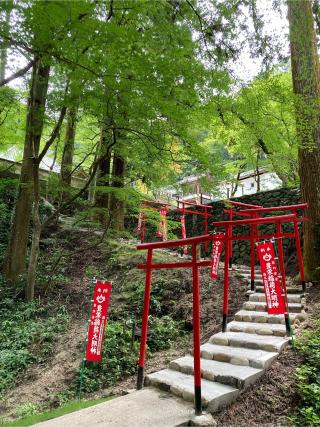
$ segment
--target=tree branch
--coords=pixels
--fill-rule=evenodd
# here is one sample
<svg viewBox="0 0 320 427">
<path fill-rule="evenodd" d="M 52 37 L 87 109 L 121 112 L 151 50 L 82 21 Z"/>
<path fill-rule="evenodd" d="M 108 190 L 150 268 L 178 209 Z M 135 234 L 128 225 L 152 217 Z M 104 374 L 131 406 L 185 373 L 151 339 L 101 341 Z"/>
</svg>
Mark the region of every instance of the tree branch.
<svg viewBox="0 0 320 427">
<path fill-rule="evenodd" d="M 30 61 L 25 67 L 19 70 L 15 73 L 11 75 L 11 76 L 0 81 L 0 87 L 5 85 L 11 81 L 15 80 L 17 78 L 22 76 L 27 73 L 28 70 L 33 66 L 34 62 L 35 61 Z"/>
<path fill-rule="evenodd" d="M 48 217 L 42 225 L 42 227 L 44 227 L 49 223 L 55 218 L 56 218 L 61 211 L 72 204 L 75 200 L 83 194 L 84 194 L 90 185 L 97 171 L 99 165 L 99 161 L 105 159 L 109 154 L 112 148 L 116 143 L 116 141 L 113 141 L 107 148 L 107 149 L 104 155 L 97 159 L 94 165 L 93 165 L 91 173 L 84 187 L 80 190 L 70 199 L 66 202 L 61 205 L 53 214 Z"/>
</svg>

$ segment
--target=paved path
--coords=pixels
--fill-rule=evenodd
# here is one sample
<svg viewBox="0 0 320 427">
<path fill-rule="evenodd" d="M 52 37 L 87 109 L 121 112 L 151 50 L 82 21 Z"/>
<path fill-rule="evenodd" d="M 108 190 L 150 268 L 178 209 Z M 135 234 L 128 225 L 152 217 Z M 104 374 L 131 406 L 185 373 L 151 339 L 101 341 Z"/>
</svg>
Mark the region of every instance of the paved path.
<svg viewBox="0 0 320 427">
<path fill-rule="evenodd" d="M 137 427 L 171 427 L 180 425 L 191 418 L 194 412 L 191 404 L 189 404 L 180 399 L 171 396 L 167 393 L 150 388 L 146 388 L 140 391 L 136 391 L 124 396 L 78 411 L 47 421 L 37 424 L 38 427 Z"/>
</svg>

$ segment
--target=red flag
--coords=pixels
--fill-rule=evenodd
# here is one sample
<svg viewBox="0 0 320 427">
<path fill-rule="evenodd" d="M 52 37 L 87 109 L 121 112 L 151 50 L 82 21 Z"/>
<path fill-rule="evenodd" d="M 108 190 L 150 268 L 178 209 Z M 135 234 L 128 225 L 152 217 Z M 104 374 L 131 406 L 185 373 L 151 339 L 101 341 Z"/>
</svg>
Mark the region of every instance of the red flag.
<svg viewBox="0 0 320 427">
<path fill-rule="evenodd" d="M 165 241 L 166 239 L 167 241 L 167 222 L 166 218 L 167 212 L 168 212 L 166 207 L 161 207 L 160 212 L 160 217 L 159 228 L 157 232 L 157 237 Z"/>
<path fill-rule="evenodd" d="M 108 309 L 112 285 L 111 283 L 100 282 L 96 282 L 94 288 L 93 298 L 89 324 L 86 351 L 86 361 L 101 362 L 102 358 L 102 348 L 107 320 Z"/>
<path fill-rule="evenodd" d="M 186 237 L 186 232 L 185 221 L 185 217 L 183 214 L 181 217 L 181 223 L 182 235 L 182 239 L 185 239 Z M 185 245 L 183 248 L 183 253 L 186 254 L 188 253 L 188 247 Z"/>
<path fill-rule="evenodd" d="M 270 242 L 266 243 L 258 243 L 257 248 L 261 270 L 267 306 L 268 314 L 285 314 L 285 305 L 281 287 L 277 264 L 275 257 L 274 245 Z"/>
<path fill-rule="evenodd" d="M 138 220 L 137 233 L 139 237 L 140 234 L 142 225 L 143 217 L 143 212 L 141 211 L 139 213 Z"/>
<path fill-rule="evenodd" d="M 212 250 L 211 269 L 210 276 L 213 280 L 214 279 L 218 278 L 218 271 L 221 253 L 222 252 L 223 240 L 225 236 L 224 234 L 216 234 L 215 236 L 222 240 L 214 240 L 213 243 Z"/>
</svg>

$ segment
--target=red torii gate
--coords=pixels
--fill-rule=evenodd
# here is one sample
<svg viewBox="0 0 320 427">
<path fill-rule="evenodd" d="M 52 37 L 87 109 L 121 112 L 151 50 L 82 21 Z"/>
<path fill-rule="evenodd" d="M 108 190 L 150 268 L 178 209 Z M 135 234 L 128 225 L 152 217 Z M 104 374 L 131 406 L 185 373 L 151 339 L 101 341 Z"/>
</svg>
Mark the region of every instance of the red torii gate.
<svg viewBox="0 0 320 427">
<path fill-rule="evenodd" d="M 213 209 L 211 205 L 207 205 L 185 201 L 178 198 L 177 199 L 177 210 L 181 212 L 183 217 L 184 216 L 186 212 L 187 213 L 194 215 L 200 215 L 204 217 L 204 235 L 208 234 L 208 218 L 213 216 L 209 213 L 209 209 Z M 191 210 L 186 208 L 186 206 L 191 206 L 201 210 Z M 207 254 L 208 250 L 208 242 L 205 242 L 205 251 Z M 181 207 L 179 206 L 181 203 Z"/>
<path fill-rule="evenodd" d="M 139 214 L 137 232 L 138 236 L 141 235 L 141 243 L 143 243 L 145 238 L 145 233 L 146 217 L 145 210 L 161 212 L 161 209 L 165 209 L 167 214 L 168 210 L 169 205 L 170 207 L 170 203 L 163 202 L 159 201 L 152 201 L 144 200 L 140 209 Z M 158 207 L 154 207 L 155 204 Z"/>
<path fill-rule="evenodd" d="M 237 202 L 229 201 L 233 206 L 246 207 L 249 209 L 237 211 L 232 210 L 232 208 L 228 210 L 224 210 L 224 212 L 229 213 L 230 222 L 235 214 L 242 217 L 259 218 L 265 213 L 286 212 L 290 212 L 296 216 L 296 218 L 293 222 L 294 229 L 294 233 L 287 233 L 286 238 L 295 238 L 297 254 L 299 266 L 301 286 L 303 291 L 305 291 L 305 280 L 301 248 L 300 235 L 298 225 L 298 221 L 305 221 L 307 218 L 300 218 L 297 216 L 297 212 L 305 209 L 309 206 L 305 203 L 285 206 L 266 207 Z M 253 223 L 250 227 L 250 269 L 251 291 L 254 291 L 255 287 L 255 244 L 257 232 L 256 227 Z M 234 237 L 230 242 L 229 266 L 232 267 L 232 240 L 241 240 Z M 232 235 L 232 226 L 231 228 L 231 237 Z M 272 238 L 270 236 L 266 238 Z"/>
<path fill-rule="evenodd" d="M 177 207 L 170 203 L 158 201 L 150 201 L 144 200 L 142 203 L 142 209 L 147 210 L 151 210 L 161 212 L 161 209 L 166 209 L 166 213 L 170 207 L 182 213 L 182 217 L 187 213 L 194 215 L 200 215 L 204 217 L 203 230 L 204 234 L 208 234 L 208 218 L 213 216 L 208 211 L 213 208 L 211 205 L 207 205 L 194 203 L 178 199 L 177 197 Z M 141 209 L 139 213 L 138 228 L 138 237 L 141 233 L 141 243 L 144 243 L 146 217 L 145 213 Z M 205 243 L 205 250 L 207 254 L 208 248 L 208 243 Z M 194 207 L 194 210 L 188 209 L 188 207 Z M 155 204 L 158 207 L 154 207 Z"/>
<path fill-rule="evenodd" d="M 226 331 L 228 315 L 230 240 L 251 240 L 253 236 L 232 236 L 232 227 L 239 226 L 251 225 L 255 226 L 257 232 L 254 237 L 255 241 L 272 238 L 276 238 L 278 243 L 279 261 L 281 277 L 281 284 L 286 306 L 285 318 L 287 333 L 291 333 L 289 321 L 288 306 L 286 291 L 285 270 L 282 243 L 282 239 L 290 237 L 296 238 L 299 233 L 297 226 L 298 222 L 306 219 L 304 218 L 297 218 L 296 212 L 293 214 L 260 218 L 252 218 L 236 221 L 220 221 L 212 224 L 216 227 L 223 227 L 225 231 L 224 238 L 218 237 L 214 234 L 209 234 L 190 238 L 171 241 L 140 244 L 136 249 L 143 250 L 147 250 L 147 262 L 138 266 L 138 268 L 146 270 L 145 288 L 141 338 L 137 382 L 137 389 L 143 388 L 146 349 L 148 329 L 148 321 L 150 300 L 152 269 L 175 268 L 192 268 L 193 288 L 193 332 L 195 411 L 196 415 L 202 414 L 201 391 L 201 364 L 200 360 L 201 356 L 200 345 L 200 300 L 199 277 L 199 267 L 209 267 L 212 260 L 204 260 L 202 261 L 197 259 L 197 245 L 204 244 L 217 240 L 224 241 L 225 245 L 224 278 L 223 314 L 222 325 L 222 332 Z M 168 263 L 152 264 L 153 250 L 161 248 L 177 247 L 191 244 L 192 250 L 192 260 L 187 262 L 175 263 Z M 274 224 L 276 228 L 276 232 L 272 234 L 267 234 L 259 235 L 258 227 L 263 224 Z M 281 223 L 293 223 L 294 227 L 294 233 L 282 233 Z M 299 262 L 300 274 L 300 278 L 304 277 L 303 268 L 303 264 Z M 293 209 L 302 209 L 307 207 L 306 203 L 303 208 L 299 205 L 287 207 Z"/>
</svg>

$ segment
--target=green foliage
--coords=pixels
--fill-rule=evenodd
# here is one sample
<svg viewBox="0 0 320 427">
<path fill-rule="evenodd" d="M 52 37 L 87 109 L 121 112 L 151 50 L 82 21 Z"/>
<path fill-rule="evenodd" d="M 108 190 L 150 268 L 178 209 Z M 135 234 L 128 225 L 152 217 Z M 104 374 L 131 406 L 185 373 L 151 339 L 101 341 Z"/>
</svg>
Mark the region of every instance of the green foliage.
<svg viewBox="0 0 320 427">
<path fill-rule="evenodd" d="M 291 417 L 291 420 L 297 425 L 302 425 L 311 426 L 320 425 L 320 322 L 317 321 L 314 328 L 305 332 L 302 337 L 302 338 L 297 341 L 296 345 L 298 349 L 303 355 L 305 360 L 303 365 L 299 367 L 296 373 L 296 382 L 301 398 L 301 403 L 296 416 Z"/>
<path fill-rule="evenodd" d="M 14 179 L 0 179 L 0 263 L 2 263 L 8 239 L 10 228 L 11 215 L 18 181 Z"/>
<path fill-rule="evenodd" d="M 139 343 L 134 340 L 133 333 L 132 323 L 115 322 L 109 321 L 107 325 L 105 339 L 103 349 L 103 359 L 101 364 L 86 362 L 83 372 L 83 386 L 82 390 L 86 393 L 91 392 L 114 385 L 119 380 L 136 372 L 139 347 Z M 153 352 L 166 349 L 183 333 L 180 322 L 173 321 L 168 315 L 160 319 L 150 317 L 149 322 L 148 347 L 150 352 Z M 75 386 L 75 390 L 78 390 L 80 377 L 78 376 Z"/>
<path fill-rule="evenodd" d="M 0 394 L 3 394 L 8 388 L 14 384 L 19 374 L 23 373 L 29 365 L 36 362 L 43 363 L 51 352 L 53 348 L 56 335 L 60 332 L 64 331 L 69 319 L 67 312 L 64 306 L 57 307 L 53 304 L 42 305 L 35 303 L 26 303 L 9 299 L 5 299 L 1 302 L 0 309 L 1 322 L 0 339 L 1 344 L 0 357 Z"/>
<path fill-rule="evenodd" d="M 258 166 L 267 166 L 271 171 L 275 171 L 286 186 L 291 185 L 296 187 L 298 178 L 298 165 L 297 161 L 298 147 L 295 128 L 294 107 L 294 98 L 292 94 L 292 83 L 289 73 L 275 71 L 263 74 L 244 87 L 233 95 L 213 97 L 211 105 L 212 117 L 212 124 L 204 143 L 209 153 L 210 158 L 217 163 L 222 162 L 225 166 L 225 171 L 230 178 L 235 176 L 240 171 L 254 169 Z"/>
<path fill-rule="evenodd" d="M 126 376 L 134 374 L 136 368 L 138 349 L 138 343 L 132 341 L 131 328 L 120 322 L 113 322 L 109 321 L 106 328 L 105 339 L 103 347 L 103 359 L 101 364 L 96 363 L 86 362 L 83 372 L 83 391 L 87 393 L 106 387 L 112 386 L 120 379 Z M 77 391 L 79 387 L 79 375 L 75 386 Z"/>
</svg>

